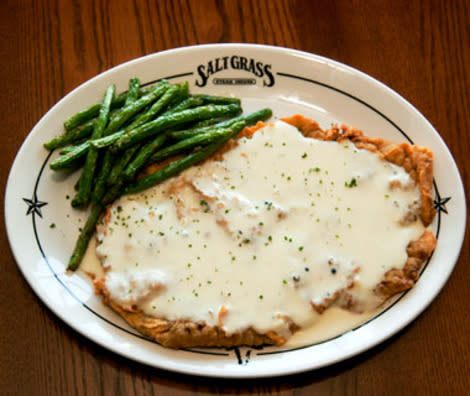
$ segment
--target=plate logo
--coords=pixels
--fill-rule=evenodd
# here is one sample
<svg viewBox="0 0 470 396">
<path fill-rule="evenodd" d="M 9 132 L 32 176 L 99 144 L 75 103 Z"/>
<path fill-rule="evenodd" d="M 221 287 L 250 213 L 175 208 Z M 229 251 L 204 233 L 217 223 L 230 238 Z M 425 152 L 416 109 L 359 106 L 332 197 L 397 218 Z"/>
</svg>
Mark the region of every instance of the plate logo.
<svg viewBox="0 0 470 396">
<path fill-rule="evenodd" d="M 250 73 L 253 77 L 233 77 L 213 78 L 211 82 L 215 85 L 256 85 L 258 79 L 261 79 L 263 87 L 272 87 L 275 83 L 275 79 L 272 70 L 272 65 L 255 59 L 236 55 L 226 56 L 209 60 L 208 63 L 197 65 L 197 72 L 198 76 L 195 82 L 195 86 L 202 87 L 206 86 L 211 76 L 217 73 L 227 70 L 233 70 L 242 71 Z"/>
</svg>

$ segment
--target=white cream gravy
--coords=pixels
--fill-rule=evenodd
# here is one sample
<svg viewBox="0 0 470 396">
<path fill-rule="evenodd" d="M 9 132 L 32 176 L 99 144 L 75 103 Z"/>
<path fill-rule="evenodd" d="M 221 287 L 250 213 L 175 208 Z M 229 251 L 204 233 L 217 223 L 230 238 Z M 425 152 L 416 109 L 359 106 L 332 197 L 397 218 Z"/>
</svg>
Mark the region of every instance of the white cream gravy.
<svg viewBox="0 0 470 396">
<path fill-rule="evenodd" d="M 351 143 L 326 142 L 303 137 L 294 127 L 280 121 L 261 129 L 251 138 L 242 138 L 237 147 L 225 154 L 222 162 L 207 162 L 141 194 L 123 197 L 112 205 L 109 224 L 98 233 L 97 253 L 102 257 L 107 287 L 111 297 L 122 305 L 136 305 L 147 314 L 172 320 L 184 318 L 221 326 L 229 334 L 251 327 L 260 333 L 274 331 L 288 339 L 291 335 L 289 324 L 293 322 L 301 328 L 295 344 L 308 344 L 315 340 L 331 337 L 329 318 L 338 324 L 334 333 L 345 331 L 371 315 L 379 303 L 373 291 L 385 272 L 393 267 L 402 268 L 407 258 L 406 246 L 423 233 L 424 228 L 419 220 L 406 226 L 399 224 L 407 212 L 419 202 L 419 191 L 404 170 L 379 158 L 375 153 L 358 149 Z M 321 305 L 330 297 L 348 287 L 352 281 L 355 311 L 370 311 L 362 316 L 333 307 L 319 315 L 310 304 Z M 391 190 L 388 185 L 396 179 L 407 188 Z"/>
</svg>

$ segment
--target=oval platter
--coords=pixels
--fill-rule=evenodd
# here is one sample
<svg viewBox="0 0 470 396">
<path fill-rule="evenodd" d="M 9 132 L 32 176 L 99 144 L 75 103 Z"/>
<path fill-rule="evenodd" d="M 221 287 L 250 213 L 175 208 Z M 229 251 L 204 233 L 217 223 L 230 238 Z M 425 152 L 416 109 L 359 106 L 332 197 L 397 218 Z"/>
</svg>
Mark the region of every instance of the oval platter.
<svg viewBox="0 0 470 396">
<path fill-rule="evenodd" d="M 326 58 L 285 48 L 243 44 L 222 44 L 180 48 L 149 55 L 115 67 L 93 78 L 72 91 L 47 112 L 30 133 L 17 154 L 8 179 L 5 201 L 5 217 L 8 236 L 14 256 L 24 276 L 39 298 L 61 319 L 84 336 L 108 349 L 128 358 L 155 367 L 195 375 L 241 378 L 285 375 L 323 367 L 359 354 L 395 334 L 418 316 L 438 294 L 450 275 L 460 252 L 465 230 L 466 208 L 462 182 L 452 156 L 436 130 L 412 105 L 385 85 L 357 70 Z M 264 107 L 271 107 L 275 118 L 300 113 L 317 120 L 324 129 L 336 122 L 356 126 L 370 136 L 377 135 L 395 142 L 406 141 L 431 148 L 435 155 L 434 192 L 437 214 L 432 227 L 438 238 L 436 250 L 425 266 L 419 280 L 413 289 L 401 295 L 369 321 L 339 336 L 311 345 L 294 349 L 274 347 L 252 348 L 169 350 L 138 334 L 96 297 L 90 281 L 83 273 L 67 274 L 65 268 L 80 228 L 86 219 L 86 214 L 72 209 L 67 196 L 72 193 L 78 174 L 65 178 L 49 170 L 48 165 L 58 152 L 49 153 L 41 146 L 44 142 L 61 133 L 63 121 L 79 110 L 100 100 L 108 85 L 115 82 L 118 92 L 126 90 L 129 79 L 135 76 L 146 86 L 166 77 L 171 83 L 189 81 L 191 92 L 240 97 L 245 113 Z"/>
</svg>

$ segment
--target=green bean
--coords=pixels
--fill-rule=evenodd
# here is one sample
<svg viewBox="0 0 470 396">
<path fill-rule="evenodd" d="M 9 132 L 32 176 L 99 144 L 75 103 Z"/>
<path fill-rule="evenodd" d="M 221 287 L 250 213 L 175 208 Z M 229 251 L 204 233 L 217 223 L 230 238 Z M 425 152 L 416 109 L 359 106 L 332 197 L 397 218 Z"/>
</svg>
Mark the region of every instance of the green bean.
<svg viewBox="0 0 470 396">
<path fill-rule="evenodd" d="M 233 103 L 240 104 L 240 100 L 236 101 L 231 100 L 229 101 L 224 101 L 223 99 L 227 99 L 222 97 L 214 97 L 207 95 L 191 95 L 184 101 L 178 104 L 178 103 L 169 106 L 169 108 L 161 115 L 166 115 L 189 108 L 200 106 L 208 104 L 228 104 Z M 212 125 L 217 122 L 217 119 L 210 119 L 208 120 L 199 121 L 198 124 L 201 123 L 203 124 L 197 126 L 205 126 Z M 213 103 L 207 102 L 203 99 L 208 97 L 213 98 L 218 98 L 222 99 L 220 102 L 213 101 Z M 189 125 L 195 123 L 189 122 Z M 229 99 L 233 98 L 228 98 Z"/>
<path fill-rule="evenodd" d="M 90 141 L 87 141 L 79 145 L 65 148 L 60 152 L 65 154 L 53 160 L 50 165 L 50 168 L 54 170 L 59 170 L 68 168 L 74 166 L 77 162 L 81 160 L 82 157 L 86 155 L 89 149 L 90 145 Z"/>
<path fill-rule="evenodd" d="M 182 101 L 189 97 L 189 85 L 187 81 L 185 82 L 177 85 L 179 88 L 178 94 L 174 96 L 168 103 L 165 110 L 169 109 L 177 105 Z"/>
<path fill-rule="evenodd" d="M 156 120 L 150 121 L 150 118 L 152 118 L 167 104 L 169 100 L 177 94 L 178 90 L 178 86 L 174 86 L 169 88 L 167 92 L 154 104 L 153 109 L 152 108 L 147 112 L 138 117 L 132 124 L 124 129 L 114 133 L 108 136 L 93 141 L 92 145 L 97 148 L 103 148 L 109 146 L 113 144 L 122 136 L 126 133 L 144 126 Z"/>
<path fill-rule="evenodd" d="M 79 126 L 66 131 L 61 135 L 44 144 L 44 147 L 49 150 L 57 148 L 64 147 L 65 148 L 60 151 L 60 154 L 65 154 L 71 151 L 76 147 L 73 146 L 63 147 L 69 144 L 79 145 L 89 138 L 93 132 L 94 126 L 97 121 L 97 116 Z M 110 112 L 110 117 L 112 117 L 118 110 L 115 109 Z"/>
<path fill-rule="evenodd" d="M 85 225 L 80 233 L 76 243 L 75 247 L 68 264 L 67 270 L 74 271 L 78 268 L 87 249 L 88 244 L 95 230 L 95 227 L 103 211 L 104 207 L 101 203 L 93 207 Z"/>
<path fill-rule="evenodd" d="M 102 162 L 96 178 L 96 182 L 93 189 L 91 200 L 95 204 L 101 201 L 105 193 L 106 185 L 110 184 L 111 173 L 118 171 L 114 168 L 124 160 L 125 160 L 125 156 L 121 156 L 117 161 L 109 150 L 104 153 Z M 140 82 L 136 77 L 129 80 L 129 89 L 125 105 L 126 106 L 134 102 L 138 99 L 140 91 Z"/>
<path fill-rule="evenodd" d="M 98 103 L 91 106 L 80 111 L 68 119 L 64 123 L 64 127 L 67 131 L 79 126 L 88 121 L 94 118 L 99 114 L 102 103 Z M 113 109 L 123 106 L 125 102 L 127 95 L 126 91 L 118 95 L 114 98 L 112 102 L 111 107 Z"/>
<path fill-rule="evenodd" d="M 144 166 L 147 161 L 149 156 L 158 148 L 162 146 L 166 139 L 166 135 L 160 135 L 153 141 L 148 143 L 142 147 L 139 145 L 131 147 L 123 153 L 115 164 L 108 177 L 108 185 L 112 185 L 117 183 L 120 176 L 128 164 L 127 173 L 127 179 L 132 179 L 139 170 Z M 171 92 L 172 87 L 155 103 L 149 111 L 155 114 L 173 99 L 173 106 L 162 115 L 166 115 L 202 104 L 202 99 L 189 98 L 182 101 L 180 100 L 188 95 L 188 83 L 181 85 Z M 139 153 L 130 165 L 129 162 L 137 151 Z M 133 176 L 128 176 L 132 173 Z M 155 108 L 159 106 L 158 110 Z"/>
<path fill-rule="evenodd" d="M 228 105 L 207 105 L 185 110 L 165 116 L 160 117 L 139 127 L 121 134 L 110 135 L 107 144 L 113 144 L 112 149 L 116 151 L 122 150 L 131 146 L 139 142 L 144 139 L 163 131 L 164 130 L 190 121 L 240 114 L 241 108 L 235 104 Z"/>
<path fill-rule="evenodd" d="M 139 79 L 134 77 L 129 80 L 129 88 L 124 106 L 126 106 L 133 102 L 134 102 L 139 98 L 140 94 L 140 83 Z"/>
<path fill-rule="evenodd" d="M 93 187 L 93 191 L 91 197 L 92 203 L 96 204 L 100 202 L 105 193 L 105 190 L 107 183 L 108 178 L 113 166 L 114 162 L 114 158 L 111 152 L 108 149 L 104 154 L 101 166 L 98 171 L 95 179 L 95 183 Z"/>
<path fill-rule="evenodd" d="M 236 104 L 241 105 L 241 102 L 239 98 L 218 96 L 203 94 L 195 94 L 192 96 L 201 98 L 204 102 L 204 104 Z"/>
<path fill-rule="evenodd" d="M 184 123 L 205 117 L 232 116 L 238 114 L 242 109 L 236 105 L 226 105 L 222 106 L 208 105 L 206 106 L 200 106 L 192 109 L 188 109 L 175 113 L 170 114 L 164 117 L 162 116 L 158 118 L 131 130 L 122 130 L 108 136 L 98 139 L 89 142 L 96 148 L 102 148 L 113 145 L 112 149 L 115 151 L 129 147 L 146 138 L 164 130 Z M 122 143 L 119 139 L 123 139 Z"/>
<path fill-rule="evenodd" d="M 232 131 L 229 135 L 225 136 L 206 147 L 202 148 L 191 153 L 182 158 L 175 161 L 163 168 L 126 187 L 123 192 L 126 194 L 136 193 L 142 191 L 166 180 L 169 178 L 178 174 L 184 170 L 207 158 L 216 152 L 220 148 L 226 144 L 230 139 L 234 137 L 245 127 L 246 123 L 240 122 L 232 126 Z"/>
<path fill-rule="evenodd" d="M 103 207 L 110 204 L 115 200 L 122 194 L 124 187 L 124 185 L 125 181 L 123 177 L 121 177 L 117 179 L 116 183 L 111 186 L 106 191 L 101 201 L 101 204 Z"/>
<path fill-rule="evenodd" d="M 103 196 L 102 204 L 105 205 L 111 204 L 114 200 L 116 200 L 121 194 L 122 196 L 124 181 L 123 179 L 119 179 L 119 181 L 109 189 L 107 191 L 104 197 Z"/>
<path fill-rule="evenodd" d="M 272 110 L 269 108 L 265 108 L 255 112 L 230 119 L 220 122 L 214 126 L 221 127 L 226 127 L 230 126 L 234 123 L 239 122 L 245 122 L 246 125 L 250 125 L 259 121 L 264 121 L 272 116 Z"/>
<path fill-rule="evenodd" d="M 97 103 L 87 108 L 82 110 L 74 115 L 64 122 L 64 127 L 66 131 L 70 130 L 79 126 L 88 121 L 97 117 L 102 103 Z M 115 111 L 120 108 L 124 105 L 128 95 L 128 92 L 124 92 L 114 97 L 111 105 L 111 109 Z M 151 88 L 146 88 L 139 91 L 138 95 L 139 97 L 148 93 L 149 93 Z"/>
<path fill-rule="evenodd" d="M 162 112 L 162 116 L 166 116 L 186 109 L 195 107 L 200 106 L 203 104 L 203 100 L 200 98 L 198 98 L 191 96 L 186 99 L 180 102 L 169 108 L 163 114 Z"/>
<path fill-rule="evenodd" d="M 191 128 L 188 129 L 202 128 L 201 127 L 211 126 L 220 122 L 220 119 L 214 118 L 211 119 L 203 120 L 192 124 Z"/>
<path fill-rule="evenodd" d="M 179 125 L 178 124 L 177 130 L 184 130 L 191 129 L 213 125 L 221 121 L 221 119 L 226 118 L 224 117 L 217 117 L 219 118 L 214 118 L 198 121 L 192 121 Z M 195 107 L 203 105 L 204 104 L 199 104 L 190 107 Z M 196 98 L 199 102 L 200 98 Z"/>
<path fill-rule="evenodd" d="M 86 148 L 87 151 L 90 145 L 90 139 L 85 139 L 84 141 L 78 142 L 74 145 L 70 145 L 62 148 L 59 152 L 62 155 L 68 154 L 72 152 L 80 152 L 79 148 Z"/>
<path fill-rule="evenodd" d="M 90 142 L 85 142 L 79 145 L 67 148 L 61 151 L 61 154 L 66 154 L 62 156 L 55 159 L 50 165 L 51 169 L 56 170 L 64 169 L 74 165 L 84 155 L 88 152 L 90 146 Z M 161 89 L 156 86 L 150 91 L 144 91 L 148 94 L 140 98 L 145 102 L 149 100 L 149 95 L 153 95 L 151 93 Z M 168 86 L 168 83 L 163 79 L 161 83 L 160 81 L 161 86 Z M 130 106 L 132 106 L 132 103 L 128 103 L 128 105 L 121 110 L 123 111 Z M 106 134 L 109 127 L 109 125 L 103 133 Z M 122 117 L 115 113 L 115 118 Z M 127 114 L 129 114 L 134 110 L 130 109 Z M 98 145 L 93 147 L 99 148 L 103 148 Z M 143 102 L 140 102 L 140 107 Z M 120 118 L 122 122 L 123 118 Z M 124 133 L 121 130 L 120 133 Z"/>
<path fill-rule="evenodd" d="M 111 166 L 111 160 L 113 157 L 111 153 L 107 151 L 104 158 L 102 168 L 96 184 L 92 201 L 97 202 L 101 200 L 105 194 L 105 181 L 108 186 L 119 185 L 123 185 L 122 174 L 126 166 L 140 147 L 138 146 L 134 146 L 129 149 Z M 137 117 L 136 120 L 130 125 L 139 125 L 145 122 L 147 117 L 149 119 L 159 113 L 164 106 L 177 96 L 184 97 L 188 95 L 188 85 L 187 83 L 180 86 L 170 87 L 158 101 L 154 103 L 150 109 L 144 114 L 144 117 Z M 158 139 L 160 143 L 158 147 L 163 143 L 165 136 L 161 135 Z M 149 147 L 143 147 L 140 156 L 142 156 L 142 152 L 148 151 Z M 154 150 L 149 152 L 148 157 L 152 154 Z"/>
<path fill-rule="evenodd" d="M 171 138 L 177 140 L 185 139 L 198 134 L 206 132 L 211 129 L 215 127 L 220 128 L 227 127 L 234 123 L 241 121 L 245 121 L 247 125 L 255 123 L 258 121 L 263 121 L 267 119 L 272 116 L 272 110 L 268 108 L 265 108 L 247 115 L 243 115 L 220 122 L 219 122 L 212 126 L 205 126 L 197 128 L 185 130 L 177 131 L 170 132 Z"/>
<path fill-rule="evenodd" d="M 198 98 L 189 97 L 181 102 L 175 104 L 174 107 L 170 108 L 160 116 L 166 116 L 184 110 L 194 107 L 200 106 L 202 103 L 202 99 Z M 127 131 L 132 129 L 133 127 L 136 128 L 143 124 L 143 122 L 135 122 L 123 130 L 118 132 L 121 135 L 116 135 L 109 139 L 105 138 L 93 142 L 93 145 L 98 148 L 103 148 L 108 146 L 114 142 L 116 138 L 123 134 Z M 146 121 L 146 117 L 139 120 L 140 121 Z"/>
<path fill-rule="evenodd" d="M 121 184 L 122 185 L 127 181 L 133 180 L 142 168 L 149 163 L 158 161 L 191 149 L 195 147 L 195 146 L 206 145 L 230 133 L 233 130 L 228 129 L 224 130 L 215 130 L 208 133 L 199 135 L 183 141 L 181 141 L 176 144 L 163 149 L 153 154 L 158 148 L 162 147 L 167 137 L 166 134 L 159 135 L 152 141 L 146 144 L 139 150 L 138 154 L 127 167 L 121 175 L 115 177 L 112 182 L 113 185 Z M 130 149 L 136 149 L 136 146 L 135 146 Z"/>
<path fill-rule="evenodd" d="M 73 146 L 63 147 L 60 152 L 62 156 L 55 159 L 50 165 L 51 169 L 55 170 L 59 170 L 68 168 L 75 165 L 88 151 L 90 144 L 87 140 L 81 142 L 79 141 L 75 141 Z M 95 118 L 76 128 L 85 128 L 89 122 L 95 125 L 98 120 L 99 119 Z M 110 116 L 116 114 L 116 110 L 110 111 Z M 66 131 L 63 136 L 73 132 L 73 130 L 69 131 Z M 68 157 L 63 157 L 64 155 L 71 153 Z"/>
<path fill-rule="evenodd" d="M 196 135 L 187 139 L 182 140 L 170 146 L 166 147 L 152 155 L 149 160 L 150 163 L 157 162 L 180 153 L 187 151 L 197 146 L 203 146 L 207 145 L 211 143 L 215 140 L 219 139 L 231 133 L 231 129 L 225 128 L 227 129 L 215 129 L 211 131 Z"/>
<path fill-rule="evenodd" d="M 103 138 L 91 140 L 89 141 L 90 145 L 96 148 L 104 148 L 113 145 L 122 136 L 126 133 L 126 130 L 123 130 L 116 132 L 108 136 L 103 137 Z M 148 124 L 154 122 L 155 120 L 151 122 L 150 122 L 139 127 L 137 129 L 144 127 Z"/>
<path fill-rule="evenodd" d="M 78 192 L 72 201 L 72 206 L 74 207 L 87 205 L 90 199 L 93 178 L 95 171 L 96 163 L 98 156 L 98 149 L 91 147 L 88 151 L 87 156 L 80 180 Z M 103 102 L 95 128 L 92 135 L 94 139 L 101 137 L 109 118 L 110 105 L 115 91 L 115 87 L 113 83 L 107 90 L 104 97 Z"/>
<path fill-rule="evenodd" d="M 80 182 L 81 174 L 80 177 L 79 177 L 74 185 L 74 190 L 77 191 L 78 191 L 79 186 Z"/>
<path fill-rule="evenodd" d="M 170 86 L 166 91 L 159 99 L 159 100 L 154 103 L 149 110 L 142 114 L 137 117 L 125 130 L 130 130 L 144 124 L 157 116 L 163 108 L 169 103 L 171 99 L 175 97 L 178 93 L 181 87 L 178 86 Z"/>
<path fill-rule="evenodd" d="M 75 150 L 85 142 L 79 143 L 81 144 L 70 146 L 64 147 L 58 152 L 62 155 L 64 155 L 74 151 Z"/>
<path fill-rule="evenodd" d="M 134 156 L 139 150 L 141 147 L 140 145 L 136 145 L 124 151 L 120 156 L 115 162 L 107 180 L 107 185 L 110 186 L 115 185 L 118 179 L 124 171 Z"/>
<path fill-rule="evenodd" d="M 128 120 L 133 116 L 139 112 L 148 105 L 152 103 L 158 99 L 168 88 L 168 82 L 164 80 L 158 84 L 154 87 L 153 87 L 149 93 L 141 97 L 137 100 L 127 105 L 120 110 L 110 121 L 103 133 L 104 137 L 115 132 Z"/>
<path fill-rule="evenodd" d="M 60 136 L 56 137 L 45 143 L 44 142 L 44 147 L 50 151 L 54 149 L 63 147 L 69 144 L 75 143 L 80 140 L 88 137 L 92 134 L 96 120 L 92 119 L 79 126 L 69 130 Z"/>
<path fill-rule="evenodd" d="M 167 138 L 168 137 L 164 134 L 159 135 L 150 142 L 144 145 L 140 150 L 136 156 L 123 172 L 122 177 L 127 181 L 134 179 L 138 171 L 140 171 L 148 162 L 153 153 L 162 146 Z"/>
</svg>

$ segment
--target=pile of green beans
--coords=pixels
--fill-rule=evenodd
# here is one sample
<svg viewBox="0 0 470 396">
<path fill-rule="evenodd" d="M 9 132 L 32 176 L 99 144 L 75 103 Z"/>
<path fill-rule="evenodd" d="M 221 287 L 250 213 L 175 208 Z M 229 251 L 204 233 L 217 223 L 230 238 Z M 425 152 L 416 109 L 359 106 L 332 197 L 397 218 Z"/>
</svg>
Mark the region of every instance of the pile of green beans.
<svg viewBox="0 0 470 396">
<path fill-rule="evenodd" d="M 81 231 L 68 264 L 68 270 L 75 271 L 80 265 L 96 226 L 106 206 L 124 194 L 137 193 L 177 175 L 184 170 L 208 158 L 246 127 L 271 117 L 272 111 L 266 108 L 247 115 L 240 115 L 242 111 L 240 99 L 236 98 L 189 93 L 189 83 L 172 84 L 164 80 L 149 88 L 142 89 L 138 78 L 131 78 L 128 91 L 118 94 L 113 84 L 108 87 L 102 101 L 80 111 L 64 122 L 64 133 L 45 143 L 44 147 L 49 150 L 60 149 L 60 155 L 51 162 L 50 168 L 56 171 L 81 168 L 81 174 L 76 186 L 76 194 L 71 203 L 74 208 L 92 208 L 86 223 Z M 137 177 L 146 166 L 170 159 L 176 155 L 180 156 L 154 173 L 139 179 Z"/>
</svg>

